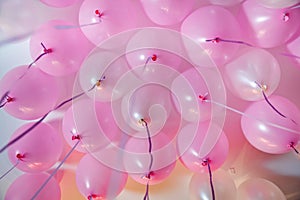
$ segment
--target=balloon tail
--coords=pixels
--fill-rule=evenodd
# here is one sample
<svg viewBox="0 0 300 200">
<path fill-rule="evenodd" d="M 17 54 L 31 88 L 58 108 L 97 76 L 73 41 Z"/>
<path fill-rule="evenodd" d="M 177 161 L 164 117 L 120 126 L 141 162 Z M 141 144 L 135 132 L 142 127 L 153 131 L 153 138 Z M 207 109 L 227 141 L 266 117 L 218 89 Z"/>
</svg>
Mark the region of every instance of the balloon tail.
<svg viewBox="0 0 300 200">
<path fill-rule="evenodd" d="M 7 94 L 9 94 L 9 91 L 7 92 L 1 97 L 1 101 L 0 108 L 2 108 L 8 103 L 15 101 L 15 98 L 11 97 Z"/>
<path fill-rule="evenodd" d="M 150 61 L 150 60 L 155 61 L 157 60 L 157 56 L 158 55 L 154 54 L 153 55 L 148 57 L 144 65 L 144 69 L 145 69 L 147 65 Z"/>
<path fill-rule="evenodd" d="M 38 56 L 33 62 L 28 65 L 28 69 L 32 67 L 33 63 L 34 64 L 44 56 L 47 54 L 54 52 L 53 51 L 50 47 L 49 49 L 45 47 L 45 46 L 41 41 L 41 45 L 43 48 L 43 53 Z M 24 76 L 23 74 L 22 78 Z"/>
<path fill-rule="evenodd" d="M 207 42 L 217 43 L 224 42 L 237 44 L 241 44 L 252 47 L 253 45 L 250 44 L 242 41 L 236 40 L 232 40 L 224 39 L 217 37 L 212 39 L 208 39 L 204 40 Z"/>
<path fill-rule="evenodd" d="M 6 172 L 1 176 L 0 177 L 0 181 L 13 170 L 17 167 L 20 161 L 20 159 L 18 159 L 16 163 Z"/>
<path fill-rule="evenodd" d="M 245 114 L 245 113 L 229 106 L 225 105 L 221 103 L 217 102 L 207 99 L 206 98 L 203 102 L 211 103 L 224 108 L 231 111 L 244 116 L 249 118 L 252 119 L 263 122 L 264 123 L 267 125 L 271 126 L 272 127 L 278 128 L 278 129 L 293 133 L 300 134 L 300 132 L 296 130 L 291 129 L 283 126 L 266 121 L 263 121 L 259 119 L 254 116 Z"/>
<path fill-rule="evenodd" d="M 7 143 L 5 146 L 0 149 L 0 153 L 1 153 L 16 142 L 22 138 L 26 135 L 41 123 L 51 112 L 56 110 L 60 108 L 66 104 L 86 94 L 86 92 L 83 92 L 75 96 L 71 97 L 71 98 L 64 101 L 55 107 L 55 108 L 48 112 L 41 118 L 37 121 L 31 126 L 26 130 L 15 138 Z M 87 92 L 89 92 L 91 91 L 101 83 L 105 78 L 106 77 L 103 77 L 95 83 Z"/>
<path fill-rule="evenodd" d="M 81 141 L 79 138 L 78 140 L 72 148 L 68 153 L 63 159 L 60 163 L 50 175 L 37 191 L 33 196 L 31 199 L 32 200 L 34 200 L 44 188 L 48 183 L 51 179 L 57 172 L 67 159 L 70 156 L 77 146 Z"/>
<path fill-rule="evenodd" d="M 203 166 L 207 166 L 208 167 L 209 177 L 210 184 L 211 190 L 212 200 L 215 200 L 215 193 L 214 189 L 213 180 L 211 168 L 210 164 L 211 160 L 209 159 L 205 159 L 202 164 Z"/>
<path fill-rule="evenodd" d="M 292 141 L 289 145 L 289 147 L 293 149 L 295 152 L 295 153 L 299 155 L 299 151 L 296 149 L 294 141 L 293 143 Z"/>
<path fill-rule="evenodd" d="M 153 176 L 153 171 L 150 170 L 152 170 L 153 162 L 152 145 L 151 135 L 149 130 L 148 123 L 143 119 L 140 120 L 143 125 L 146 129 L 148 140 L 148 142 L 149 146 L 148 151 L 150 158 L 150 163 L 148 168 L 148 172 L 146 176 L 143 178 L 147 179 L 147 182 L 145 194 L 143 200 L 147 200 L 151 199 L 149 197 L 149 182 L 151 178 L 152 174 Z"/>
</svg>

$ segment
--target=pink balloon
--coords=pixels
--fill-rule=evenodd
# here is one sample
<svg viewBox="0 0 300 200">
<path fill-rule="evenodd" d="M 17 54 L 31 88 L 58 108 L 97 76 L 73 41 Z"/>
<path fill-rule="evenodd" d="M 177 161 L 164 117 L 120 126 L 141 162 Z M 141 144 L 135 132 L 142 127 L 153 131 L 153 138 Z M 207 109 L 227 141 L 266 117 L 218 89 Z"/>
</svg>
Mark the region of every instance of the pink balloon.
<svg viewBox="0 0 300 200">
<path fill-rule="evenodd" d="M 221 0 L 209 0 L 210 3 L 215 5 L 226 6 L 226 7 L 233 6 L 239 4 L 245 0 L 225 0 L 227 1 Z"/>
<path fill-rule="evenodd" d="M 9 158 L 12 164 L 16 164 L 19 161 L 17 168 L 25 172 L 39 172 L 44 171 L 48 169 L 56 163 L 59 159 L 63 149 L 63 145 L 61 136 L 58 133 L 53 127 L 46 123 L 41 123 L 23 138 L 8 148 L 8 152 Z M 27 123 L 15 131 L 11 138 L 12 140 L 18 136 L 23 132 L 33 125 L 33 123 Z"/>
<path fill-rule="evenodd" d="M 273 183 L 267 180 L 260 178 L 253 178 L 245 181 L 238 187 L 237 194 L 238 199 L 249 200 L 254 200 L 252 199 L 259 200 L 266 200 L 264 199 L 273 200 L 286 200 L 286 198 L 282 191 Z"/>
<path fill-rule="evenodd" d="M 189 55 L 194 63 L 199 64 L 205 66 L 210 64 L 207 59 L 208 55 L 217 65 L 221 65 L 229 61 L 235 54 L 239 47 L 239 44 L 230 43 L 226 42 L 218 42 L 216 43 L 205 41 L 213 39 L 217 37 L 222 39 L 231 40 L 235 41 L 240 40 L 240 32 L 239 25 L 237 21 L 231 13 L 227 10 L 221 7 L 217 6 L 206 6 L 198 9 L 190 14 L 183 22 L 181 28 L 181 33 L 185 35 L 191 39 L 197 44 L 203 48 L 203 52 L 197 52 L 196 54 L 189 49 L 189 46 L 186 46 Z"/>
<path fill-rule="evenodd" d="M 99 150 L 109 145 L 113 138 L 114 138 L 120 133 L 116 132 L 110 132 L 104 133 L 100 126 L 99 120 L 105 120 L 107 119 L 103 111 L 104 116 L 98 119 L 97 115 L 101 115 L 102 111 L 101 105 L 96 106 L 95 102 L 88 98 L 82 98 L 74 103 L 71 108 L 73 113 L 73 119 L 70 124 L 65 124 L 64 128 L 66 132 L 64 134 L 68 135 L 67 140 L 73 145 L 78 141 L 70 141 L 72 139 L 70 131 L 72 131 L 75 136 L 76 135 L 80 136 L 81 140 L 81 147 L 83 147 L 89 152 L 94 152 Z M 114 126 L 109 130 L 114 130 L 115 128 Z M 99 112 L 101 114 L 96 114 Z M 73 128 L 75 128 L 74 133 Z"/>
<path fill-rule="evenodd" d="M 10 97 L 14 99 L 3 107 L 9 114 L 17 118 L 27 120 L 37 119 L 53 109 L 57 102 L 59 95 L 59 88 L 57 82 L 55 78 L 41 71 L 40 69 L 33 67 L 29 69 L 25 66 L 19 66 L 9 71 L 2 79 L 0 83 L 0 92 L 1 96 L 9 91 L 8 97 Z"/>
<path fill-rule="evenodd" d="M 264 85 L 266 87 L 265 94 L 270 96 L 276 90 L 279 84 L 280 80 L 281 72 L 280 67 L 278 62 L 273 55 L 266 51 L 262 49 L 252 48 L 233 60 L 225 66 L 224 78 L 229 90 L 235 94 L 239 98 L 250 101 L 254 101 L 259 100 L 264 98 L 263 96 L 262 89 L 259 87 Z"/>
<path fill-rule="evenodd" d="M 215 170 L 219 168 L 223 164 L 227 157 L 229 149 L 229 145 L 228 140 L 224 132 L 222 132 L 220 137 L 217 142 L 213 147 L 211 151 L 204 157 L 200 156 L 199 153 L 203 141 L 207 134 L 208 129 L 210 125 L 210 122 L 203 122 L 198 124 L 189 124 L 182 128 L 178 135 L 177 140 L 177 150 L 180 157 L 180 161 L 184 164 L 185 167 L 194 172 L 200 173 L 207 172 L 208 168 L 203 162 L 208 159 L 210 160 L 211 170 Z"/>
<path fill-rule="evenodd" d="M 297 31 L 299 27 L 298 19 L 300 18 L 300 12 L 296 9 L 272 9 L 264 7 L 257 2 L 257 0 L 246 0 L 242 5 L 242 12 L 240 17 L 239 15 L 239 19 L 245 34 L 243 35 L 249 36 L 247 40 L 252 44 L 256 45 L 263 48 L 270 48 L 278 46 L 283 44 L 293 37 Z"/>
<path fill-rule="evenodd" d="M 182 117 L 186 120 L 190 122 L 197 122 L 198 120 L 203 121 L 210 119 L 211 115 L 211 105 L 200 101 L 199 95 L 205 96 L 205 95 L 210 93 L 206 85 L 206 83 L 202 76 L 198 72 L 195 68 L 192 68 L 182 73 L 177 77 L 173 80 L 172 87 L 173 96 L 177 111 L 181 113 Z M 178 103 L 176 103 L 176 98 L 178 99 Z"/>
<path fill-rule="evenodd" d="M 292 143 L 297 144 L 300 138 L 300 134 L 290 132 L 286 130 L 276 127 L 270 125 L 270 123 L 283 128 L 292 130 L 299 131 L 300 113 L 299 109 L 291 102 L 287 99 L 283 97 L 279 96 L 272 96 L 268 99 L 276 109 L 282 114 L 287 117 L 282 116 L 278 113 L 264 100 L 252 103 L 245 111 L 245 115 L 242 116 L 241 123 L 242 129 L 245 136 L 248 141 L 256 148 L 264 152 L 274 154 L 280 154 L 288 152 L 292 149 L 289 145 Z"/>
<path fill-rule="evenodd" d="M 49 6 L 61 8 L 62 7 L 66 7 L 71 5 L 77 2 L 79 0 L 62 0 L 64 1 L 58 0 L 39 0 L 43 3 Z"/>
<path fill-rule="evenodd" d="M 266 7 L 271 8 L 285 8 L 295 5 L 300 2 L 299 0 L 287 0 L 283 1 L 273 0 L 256 0 L 258 3 Z"/>
<path fill-rule="evenodd" d="M 141 0 L 141 2 L 146 13 L 149 18 L 155 23 L 159 25 L 171 25 L 180 23 L 192 10 L 195 4 L 195 0 L 188 0 L 184 1 L 176 0 Z"/>
<path fill-rule="evenodd" d="M 125 173 L 117 171 L 104 165 L 90 155 L 86 154 L 80 161 L 77 167 L 76 172 L 76 183 L 79 190 L 82 195 L 87 198 L 91 195 L 93 198 L 108 199 L 115 199 L 125 186 L 127 179 L 128 175 Z"/>
<path fill-rule="evenodd" d="M 236 187 L 234 182 L 231 176 L 225 171 L 221 169 L 219 169 L 213 173 L 213 182 L 215 193 L 215 199 L 234 200 L 236 199 Z M 211 187 L 209 181 L 209 177 L 208 173 L 204 173 L 198 174 L 198 173 L 193 175 L 189 185 L 190 189 L 190 199 L 193 200 L 205 200 L 212 199 L 211 191 Z"/>
<path fill-rule="evenodd" d="M 148 180 L 147 175 L 150 174 L 149 183 L 151 185 L 160 183 L 168 177 L 174 169 L 176 160 L 176 155 L 174 147 L 169 138 L 162 132 L 155 136 L 151 137 L 152 149 L 151 153 L 153 157 L 153 162 L 150 169 L 149 169 L 151 162 L 151 157 L 149 153 L 149 143 L 148 138 L 137 138 L 147 136 L 147 133 L 143 132 L 140 132 L 135 135 L 138 137 L 133 137 L 126 143 L 125 149 L 127 152 L 123 157 L 124 166 L 126 170 L 133 179 L 138 182 L 142 184 L 147 184 Z"/>
<path fill-rule="evenodd" d="M 39 189 L 44 182 L 48 179 L 49 175 L 45 173 L 39 173 L 35 174 L 24 174 L 18 177 L 10 186 L 7 191 L 5 196 L 5 200 L 28 200 L 32 198 Z M 59 185 L 57 181 L 53 178 L 51 178 L 49 182 L 47 184 L 35 199 L 36 200 L 60 200 L 61 198 L 61 193 Z"/>
<path fill-rule="evenodd" d="M 35 59 L 45 51 L 41 43 L 51 52 L 45 55 L 38 60 L 36 64 L 40 69 L 49 74 L 56 76 L 62 76 L 74 73 L 78 71 L 83 61 L 93 47 L 82 33 L 80 29 L 75 25 L 70 23 L 66 21 L 58 20 L 52 20 L 42 25 L 32 36 L 30 42 L 30 48 L 31 54 L 33 59 Z"/>
<path fill-rule="evenodd" d="M 287 48 L 292 55 L 291 56 L 295 58 L 296 58 L 297 61 L 300 65 L 300 37 L 299 35 L 296 39 L 287 44 Z"/>
<path fill-rule="evenodd" d="M 129 0 L 121 0 L 117 1 L 103 0 L 99 2 L 98 0 L 85 0 L 82 4 L 79 13 L 79 21 L 80 25 L 84 25 L 81 28 L 83 32 L 91 42 L 97 45 L 112 36 L 116 34 L 130 29 L 135 28 L 136 23 L 137 19 L 135 8 L 136 6 L 134 2 Z"/>
</svg>

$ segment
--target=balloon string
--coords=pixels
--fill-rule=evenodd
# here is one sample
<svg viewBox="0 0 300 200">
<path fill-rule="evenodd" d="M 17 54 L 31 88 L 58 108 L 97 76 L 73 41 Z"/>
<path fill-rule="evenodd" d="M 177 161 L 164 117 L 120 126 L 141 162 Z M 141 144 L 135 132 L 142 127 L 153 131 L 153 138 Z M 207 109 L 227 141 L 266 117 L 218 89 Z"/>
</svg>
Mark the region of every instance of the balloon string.
<svg viewBox="0 0 300 200">
<path fill-rule="evenodd" d="M 300 134 L 300 132 L 292 129 L 290 129 L 286 127 L 281 126 L 267 121 L 263 121 L 251 115 L 246 114 L 241 111 L 238 110 L 234 108 L 228 106 L 221 103 L 220 103 L 210 100 L 204 99 L 206 100 L 202 100 L 205 102 L 212 103 L 219 106 L 236 113 L 252 119 L 263 122 L 264 123 L 267 125 L 280 129 L 286 131 L 293 133 Z"/>
<path fill-rule="evenodd" d="M 250 44 L 242 41 L 238 41 L 232 40 L 224 39 L 217 37 L 212 39 L 207 39 L 204 41 L 209 42 L 217 43 L 222 42 L 232 43 L 241 44 L 252 47 L 253 45 Z"/>
<path fill-rule="evenodd" d="M 296 154 L 299 154 L 299 152 L 295 147 L 295 146 L 294 142 L 291 142 L 289 146 L 291 148 L 295 151 Z"/>
<path fill-rule="evenodd" d="M 64 101 L 57 106 L 55 108 L 48 112 L 41 118 L 37 121 L 31 126 L 22 133 L 12 140 L 8 142 L 5 146 L 0 149 L 0 153 L 1 153 L 9 147 L 29 133 L 31 131 L 43 121 L 51 112 L 56 110 L 60 108 L 71 101 L 76 99 L 84 95 L 86 92 L 81 93 Z M 104 77 L 99 80 L 98 80 L 96 84 L 95 84 L 87 91 L 88 92 L 92 91 L 95 87 L 100 85 L 101 81 L 102 81 L 106 78 Z"/>
<path fill-rule="evenodd" d="M 95 25 L 101 23 L 101 19 L 99 22 L 95 22 L 81 25 L 75 26 L 77 25 L 58 25 L 54 26 L 54 28 L 59 30 L 72 29 L 84 27 L 89 26 Z"/>
<path fill-rule="evenodd" d="M 264 90 L 263 86 L 258 83 L 255 81 L 255 82 L 261 90 L 264 98 L 265 100 L 272 109 L 278 114 L 282 117 L 290 120 L 294 123 L 297 124 L 294 120 L 289 118 L 285 115 L 280 112 L 270 101 L 264 91 Z"/>
<path fill-rule="evenodd" d="M 211 160 L 209 159 L 205 159 L 207 160 L 204 160 L 202 164 L 203 166 L 207 166 L 208 168 L 209 176 L 211 191 L 212 196 L 212 200 L 215 200 L 215 193 L 214 189 L 213 180 L 211 168 L 210 164 Z"/>
<path fill-rule="evenodd" d="M 153 159 L 152 148 L 152 144 L 151 135 L 149 130 L 148 123 L 143 119 L 141 119 L 141 123 L 142 122 L 146 129 L 148 140 L 149 146 L 148 150 L 150 157 L 150 162 L 148 170 L 148 172 L 145 178 L 147 179 L 147 182 L 145 194 L 143 199 L 145 200 L 149 200 L 150 199 L 149 196 L 149 182 L 151 178 L 151 174 L 154 172 L 151 171 L 153 164 Z"/>
<path fill-rule="evenodd" d="M 15 101 L 15 98 L 13 98 L 8 95 L 9 93 L 9 91 L 8 91 L 1 97 L 0 108 L 2 108 L 8 103 Z"/>
<path fill-rule="evenodd" d="M 47 179 L 41 186 L 38 190 L 33 196 L 31 199 L 32 200 L 34 200 L 44 188 L 48 183 L 51 179 L 57 172 L 67 159 L 70 156 L 77 146 L 81 141 L 80 139 L 79 139 L 68 153 L 60 163 L 51 174 Z"/>
<path fill-rule="evenodd" d="M 148 57 L 144 65 L 144 69 L 145 69 L 150 60 L 155 61 L 157 60 L 157 56 L 158 55 L 154 54 L 153 55 Z"/>
<path fill-rule="evenodd" d="M 6 172 L 0 177 L 0 181 L 1 180 L 14 169 L 16 168 L 19 163 L 20 159 L 18 159 L 16 163 Z"/>
</svg>

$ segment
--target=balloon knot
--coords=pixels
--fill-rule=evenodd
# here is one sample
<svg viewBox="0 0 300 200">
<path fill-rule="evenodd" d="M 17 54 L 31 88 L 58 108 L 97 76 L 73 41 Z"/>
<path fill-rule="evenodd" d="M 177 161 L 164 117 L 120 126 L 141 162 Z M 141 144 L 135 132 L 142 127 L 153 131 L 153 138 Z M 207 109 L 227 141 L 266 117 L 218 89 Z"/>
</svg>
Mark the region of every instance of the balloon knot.
<svg viewBox="0 0 300 200">
<path fill-rule="evenodd" d="M 96 11 L 95 9 L 95 13 L 97 17 L 101 18 L 103 16 L 103 12 L 101 12 L 97 9 Z"/>
<path fill-rule="evenodd" d="M 290 18 L 290 13 L 287 13 L 287 12 L 283 14 L 283 18 L 282 18 L 284 22 L 287 22 Z"/>
<path fill-rule="evenodd" d="M 199 95 L 199 100 L 200 98 L 201 102 L 203 102 L 207 100 L 208 93 L 207 93 L 203 95 Z"/>
<path fill-rule="evenodd" d="M 16 153 L 16 158 L 20 159 L 19 160 L 23 161 L 23 160 L 25 157 L 24 153 L 23 155 L 19 153 L 17 155 Z"/>
<path fill-rule="evenodd" d="M 81 138 L 81 136 L 79 135 L 73 135 L 72 138 L 72 140 L 80 140 Z"/>
<path fill-rule="evenodd" d="M 99 195 L 91 194 L 86 198 L 89 200 L 95 199 L 99 197 L 97 196 Z"/>
<path fill-rule="evenodd" d="M 156 61 L 157 59 L 157 55 L 155 54 L 153 54 L 151 58 L 153 60 L 151 61 Z"/>
<path fill-rule="evenodd" d="M 147 180 L 151 180 L 151 176 L 155 175 L 154 174 L 153 170 L 152 172 L 151 170 L 150 172 L 143 176 L 142 178 Z"/>
<path fill-rule="evenodd" d="M 202 166 L 206 166 L 211 163 L 211 160 L 208 158 L 202 161 Z"/>
<path fill-rule="evenodd" d="M 15 98 L 11 97 L 7 95 L 6 98 L 7 103 L 9 103 L 15 101 Z"/>
</svg>

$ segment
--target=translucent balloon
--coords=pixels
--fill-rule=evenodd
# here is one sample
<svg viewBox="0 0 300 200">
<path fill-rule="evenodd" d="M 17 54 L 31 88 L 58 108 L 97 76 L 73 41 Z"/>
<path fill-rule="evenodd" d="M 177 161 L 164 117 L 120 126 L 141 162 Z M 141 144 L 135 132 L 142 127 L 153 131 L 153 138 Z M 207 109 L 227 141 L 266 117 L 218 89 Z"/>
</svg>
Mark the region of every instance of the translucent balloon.
<svg viewBox="0 0 300 200">
<path fill-rule="evenodd" d="M 254 200 L 252 199 L 259 200 L 266 200 L 264 199 L 273 200 L 286 200 L 286 198 L 282 191 L 273 183 L 267 180 L 260 178 L 253 178 L 245 181 L 238 187 L 237 194 L 238 199 L 249 200 Z"/>
<path fill-rule="evenodd" d="M 203 48 L 203 52 L 194 52 L 190 47 L 186 45 L 187 50 L 193 62 L 205 66 L 210 64 L 207 59 L 208 55 L 217 65 L 221 65 L 229 61 L 235 54 L 239 47 L 239 44 L 230 43 L 226 42 L 219 42 L 215 43 L 208 41 L 217 37 L 222 39 L 231 40 L 235 41 L 240 40 L 240 27 L 237 21 L 231 13 L 227 10 L 221 7 L 217 6 L 206 6 L 198 9 L 190 14 L 183 22 L 181 26 L 181 33 L 186 35 Z"/>
<path fill-rule="evenodd" d="M 299 0 L 287 0 L 283 1 L 273 0 L 256 0 L 258 3 L 266 7 L 273 8 L 285 8 L 295 5 L 300 2 Z"/>
<path fill-rule="evenodd" d="M 204 102 L 199 101 L 199 94 L 204 96 L 210 93 L 207 88 L 206 83 L 202 77 L 196 69 L 192 68 L 182 73 L 177 77 L 173 80 L 172 87 L 172 91 L 174 94 L 173 98 L 178 98 L 178 103 L 176 104 L 176 108 L 181 114 L 184 119 L 190 122 L 197 122 L 198 120 L 203 121 L 209 119 L 211 114 L 211 105 Z"/>
<path fill-rule="evenodd" d="M 144 184 L 150 183 L 151 185 L 160 183 L 168 177 L 174 169 L 176 160 L 176 155 L 174 147 L 169 138 L 162 132 L 155 136 L 151 138 L 152 150 L 150 156 L 149 149 L 149 142 L 148 138 L 138 138 L 138 136 L 147 135 L 145 132 L 139 132 L 135 138 L 133 137 L 126 143 L 125 149 L 127 152 L 123 157 L 124 166 L 126 170 L 133 179 L 138 182 Z M 151 162 L 151 154 L 153 159 Z"/>
<path fill-rule="evenodd" d="M 63 145 L 61 137 L 58 133 L 53 127 L 46 123 L 41 123 L 33 129 L 30 133 L 20 140 L 8 148 L 8 152 L 9 158 L 12 164 L 16 164 L 18 162 L 17 168 L 22 171 L 29 172 L 39 172 L 44 171 L 48 169 L 56 163 L 59 159 L 63 149 Z M 16 130 L 10 139 L 14 139 L 34 124 L 32 123 L 27 123 Z"/>
<path fill-rule="evenodd" d="M 76 183 L 79 190 L 82 195 L 90 200 L 90 197 L 94 198 L 107 199 L 115 199 L 125 186 L 127 179 L 128 175 L 122 172 L 116 171 L 104 165 L 90 155 L 90 154 L 86 154 L 80 161 L 77 167 L 76 172 Z"/>
<path fill-rule="evenodd" d="M 40 1 L 49 6 L 61 8 L 62 7 L 66 7 L 71 5 L 77 2 L 79 0 L 62 0 L 64 1 L 58 0 L 40 0 Z"/>
<path fill-rule="evenodd" d="M 41 117 L 52 109 L 53 109 L 57 102 L 59 95 L 59 89 L 57 81 L 55 78 L 41 71 L 40 69 L 33 67 L 28 70 L 27 66 L 19 66 L 21 67 L 16 67 L 9 71 L 2 79 L 0 83 L 0 92 L 1 96 L 8 92 L 8 98 L 12 98 L 12 101 L 7 103 L 4 108 L 9 114 L 17 118 L 27 120 L 37 119 L 37 118 Z"/>
<path fill-rule="evenodd" d="M 180 23 L 192 10 L 195 4 L 195 0 L 179 1 L 181 0 L 141 0 L 141 2 L 146 13 L 149 18 L 155 23 L 159 25 L 171 25 Z"/>
<path fill-rule="evenodd" d="M 242 27 L 246 36 L 248 36 L 247 41 L 254 45 L 264 48 L 270 48 L 278 46 L 283 44 L 289 40 L 297 31 L 299 27 L 298 19 L 300 18 L 300 12 L 296 9 L 272 9 L 264 7 L 257 2 L 257 0 L 247 0 L 242 5 L 242 12 L 239 18 Z"/>
<path fill-rule="evenodd" d="M 234 182 L 230 175 L 225 171 L 221 169 L 219 169 L 213 173 L 213 180 L 212 178 L 215 194 L 215 199 L 232 200 L 238 199 L 236 197 L 236 187 Z M 210 182 L 209 181 L 209 177 L 208 173 L 202 173 L 200 174 L 194 174 L 190 182 L 190 199 L 193 200 L 205 200 L 212 199 Z"/>
<path fill-rule="evenodd" d="M 256 148 L 264 152 L 274 154 L 280 154 L 285 153 L 292 150 L 290 146 L 292 143 L 297 144 L 300 138 L 300 134 L 290 132 L 286 130 L 277 127 L 282 127 L 288 129 L 299 131 L 300 113 L 299 109 L 291 102 L 287 99 L 283 97 L 279 96 L 272 96 L 268 99 L 276 109 L 281 115 L 277 112 L 264 100 L 254 102 L 245 110 L 244 115 L 241 120 L 241 124 L 243 132 L 247 140 Z M 275 124 L 275 127 L 269 124 Z"/>
<path fill-rule="evenodd" d="M 215 5 L 226 6 L 226 7 L 233 6 L 239 4 L 245 0 L 225 0 L 227 1 L 221 0 L 209 0 L 209 2 Z"/>
<path fill-rule="evenodd" d="M 5 195 L 5 200 L 24 200 L 31 199 L 39 189 L 42 184 L 48 179 L 49 175 L 45 173 L 39 173 L 35 174 L 24 174 L 17 178 L 10 186 L 7 191 Z M 53 178 L 52 177 L 45 187 L 39 194 L 35 199 L 36 200 L 60 200 L 61 198 L 61 193 L 59 185 L 57 181 Z"/>
<path fill-rule="evenodd" d="M 179 155 L 180 160 L 184 165 L 186 167 L 190 170 L 194 172 L 200 173 L 207 172 L 208 170 L 207 166 L 203 165 L 203 162 L 208 159 L 210 160 L 211 170 L 215 170 L 219 168 L 223 164 L 226 159 L 228 154 L 229 148 L 228 140 L 224 132 L 223 132 L 215 145 L 209 153 L 205 157 L 201 157 L 199 154 L 200 149 L 204 139 L 206 136 L 208 129 L 210 125 L 210 122 L 203 122 L 198 124 L 189 124 L 182 128 L 178 135 L 177 140 L 177 150 Z"/>
<path fill-rule="evenodd" d="M 52 20 L 42 25 L 32 36 L 30 42 L 30 51 L 33 59 L 38 58 L 42 53 L 49 52 L 38 60 L 36 64 L 40 69 L 49 74 L 56 76 L 62 76 L 74 73 L 78 71 L 83 61 L 93 47 L 82 33 L 80 29 L 76 27 L 77 26 L 66 21 L 58 20 Z M 41 43 L 44 45 L 42 47 Z"/>
<path fill-rule="evenodd" d="M 90 41 L 97 45 L 101 42 L 114 35 L 120 32 L 135 28 L 137 17 L 135 14 L 135 2 L 128 0 L 121 0 L 117 1 L 103 0 L 99 2 L 98 0 L 85 0 L 82 4 L 79 13 L 79 21 L 80 25 L 83 25 L 81 29 Z"/>
<path fill-rule="evenodd" d="M 225 66 L 225 74 L 224 78 L 229 90 L 232 92 L 238 97 L 245 100 L 252 101 L 263 99 L 263 95 L 262 90 L 259 86 L 263 86 L 266 95 L 271 95 L 277 88 L 279 84 L 281 75 L 279 63 L 277 61 L 270 53 L 262 49 L 253 48 L 244 53 L 240 56 L 236 58 Z"/>
<path fill-rule="evenodd" d="M 118 60 L 119 55 L 113 52 L 109 51 L 104 51 L 101 49 L 96 48 L 86 59 L 82 65 L 79 73 L 79 77 L 80 85 L 85 92 L 95 85 L 97 81 L 103 79 L 98 87 L 93 91 L 88 93 L 88 96 L 92 99 L 98 101 L 106 102 L 116 100 L 126 94 L 126 91 L 121 91 L 114 87 L 123 74 L 129 70 L 128 64 L 126 62 L 125 58 L 119 58 Z"/>
</svg>

